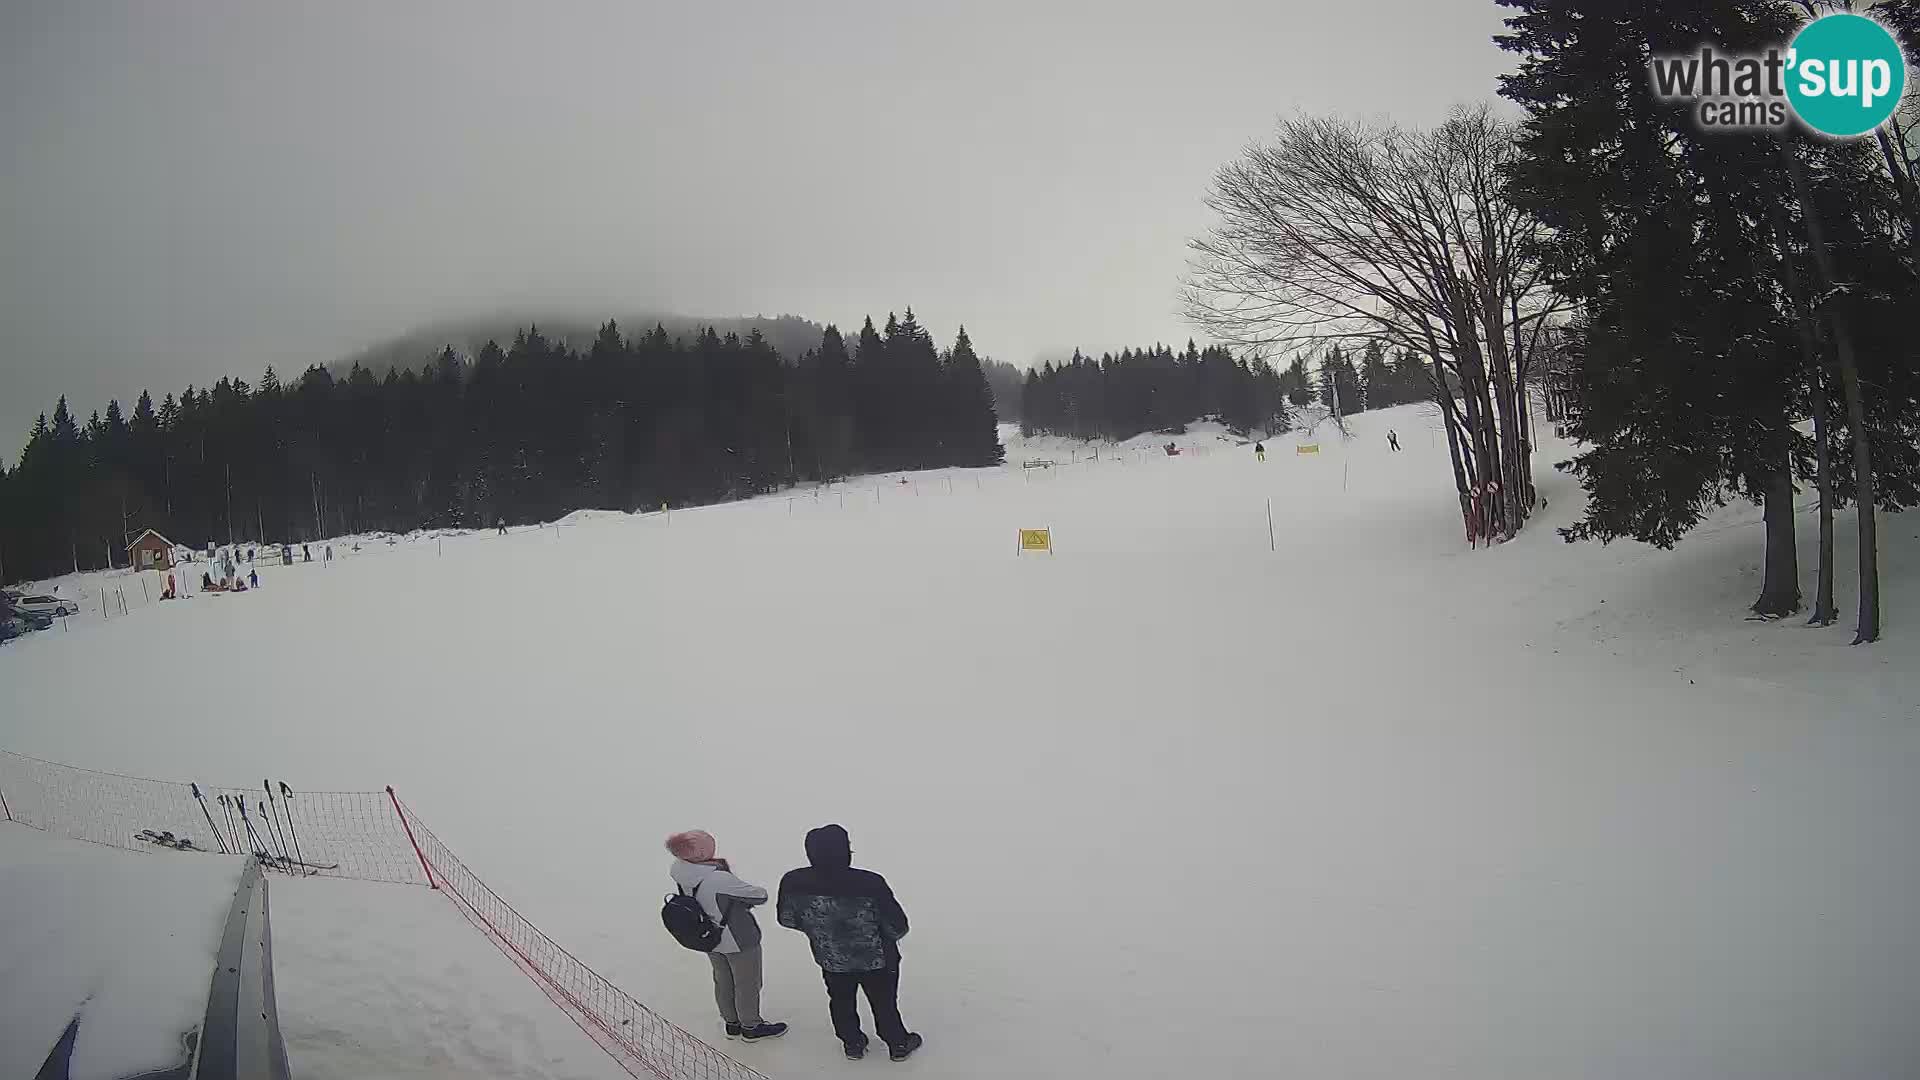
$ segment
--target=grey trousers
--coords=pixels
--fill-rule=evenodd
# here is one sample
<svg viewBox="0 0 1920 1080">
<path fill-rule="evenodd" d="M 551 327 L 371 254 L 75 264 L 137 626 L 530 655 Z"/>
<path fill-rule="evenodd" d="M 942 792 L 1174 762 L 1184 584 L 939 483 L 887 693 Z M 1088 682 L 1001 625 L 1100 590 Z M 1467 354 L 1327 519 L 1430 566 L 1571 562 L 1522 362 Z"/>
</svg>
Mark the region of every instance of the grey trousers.
<svg viewBox="0 0 1920 1080">
<path fill-rule="evenodd" d="M 712 966 L 716 1002 L 723 1021 L 749 1028 L 758 1026 L 763 1022 L 760 1010 L 760 1000 L 762 985 L 762 948 L 757 945 L 735 953 L 725 954 L 717 952 L 708 953 Z"/>
</svg>

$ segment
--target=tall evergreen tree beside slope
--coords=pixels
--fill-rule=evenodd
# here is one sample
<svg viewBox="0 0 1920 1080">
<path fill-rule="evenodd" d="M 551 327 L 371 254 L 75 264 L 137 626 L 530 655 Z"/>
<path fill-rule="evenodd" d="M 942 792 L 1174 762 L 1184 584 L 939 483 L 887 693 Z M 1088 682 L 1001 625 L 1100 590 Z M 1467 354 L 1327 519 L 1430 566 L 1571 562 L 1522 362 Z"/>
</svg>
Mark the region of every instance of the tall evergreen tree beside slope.
<svg viewBox="0 0 1920 1080">
<path fill-rule="evenodd" d="M 1000 464 L 1005 460 L 1004 448 L 998 439 L 992 394 L 987 379 L 963 325 L 944 364 L 945 389 L 943 401 L 948 419 L 944 458 L 950 465 L 979 466 Z"/>
<path fill-rule="evenodd" d="M 1573 434 L 1591 445 L 1569 464 L 1590 495 L 1586 516 L 1567 533 L 1570 539 L 1628 537 L 1670 547 L 1732 488 L 1766 506 L 1767 572 L 1754 611 L 1777 616 L 1797 609 L 1800 601 L 1792 515 L 1793 467 L 1808 449 L 1791 425 L 1806 384 L 1773 272 L 1772 214 L 1789 188 L 1769 136 L 1700 132 L 1684 107 L 1655 100 L 1646 74 L 1649 53 L 1682 53 L 1707 40 L 1732 53 L 1752 52 L 1787 39 L 1795 23 L 1787 5 L 1710 0 L 1499 0 L 1518 10 L 1498 44 L 1522 55 L 1520 70 L 1502 79 L 1502 93 L 1529 112 L 1510 195 L 1552 230 L 1548 262 L 1558 290 L 1581 305 L 1574 389 L 1582 404 Z"/>
</svg>

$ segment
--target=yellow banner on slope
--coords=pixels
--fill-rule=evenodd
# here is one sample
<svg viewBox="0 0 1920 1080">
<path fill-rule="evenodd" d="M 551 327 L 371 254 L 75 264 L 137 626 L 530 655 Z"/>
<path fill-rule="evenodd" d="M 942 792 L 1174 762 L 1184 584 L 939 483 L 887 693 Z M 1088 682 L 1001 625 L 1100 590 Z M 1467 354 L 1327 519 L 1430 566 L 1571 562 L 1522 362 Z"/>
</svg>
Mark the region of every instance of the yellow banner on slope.
<svg viewBox="0 0 1920 1080">
<path fill-rule="evenodd" d="M 1023 552 L 1030 551 L 1052 553 L 1050 533 L 1050 527 L 1040 529 L 1019 529 L 1019 550 Z"/>
<path fill-rule="evenodd" d="M 1320 449 L 1318 444 L 1304 444 L 1296 446 L 1296 453 L 1299 455 L 1318 454 Z"/>
</svg>

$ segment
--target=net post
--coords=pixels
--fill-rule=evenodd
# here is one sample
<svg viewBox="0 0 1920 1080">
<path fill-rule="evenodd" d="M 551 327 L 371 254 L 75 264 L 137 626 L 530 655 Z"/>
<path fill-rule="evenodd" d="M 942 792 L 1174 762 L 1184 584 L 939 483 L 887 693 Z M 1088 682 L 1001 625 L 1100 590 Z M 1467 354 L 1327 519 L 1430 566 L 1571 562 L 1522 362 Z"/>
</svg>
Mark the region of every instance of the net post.
<svg viewBox="0 0 1920 1080">
<path fill-rule="evenodd" d="M 392 786 L 388 785 L 385 790 L 416 854 L 430 887 L 438 891 L 439 887 L 410 827 L 404 813 L 401 809 Z"/>
</svg>

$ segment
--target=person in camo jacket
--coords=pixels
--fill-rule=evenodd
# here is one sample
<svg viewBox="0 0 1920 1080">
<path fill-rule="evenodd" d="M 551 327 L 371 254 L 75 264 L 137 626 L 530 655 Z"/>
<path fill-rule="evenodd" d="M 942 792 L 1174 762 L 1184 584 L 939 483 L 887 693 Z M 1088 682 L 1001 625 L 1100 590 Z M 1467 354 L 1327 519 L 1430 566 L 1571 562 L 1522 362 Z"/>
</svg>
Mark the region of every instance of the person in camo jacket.
<svg viewBox="0 0 1920 1080">
<path fill-rule="evenodd" d="M 822 970 L 835 1032 L 842 1042 L 848 1060 L 863 1058 L 869 1041 L 861 1027 L 855 994 L 865 992 L 878 1034 L 889 1047 L 891 1060 L 903 1061 L 923 1044 L 921 1035 L 907 1031 L 897 1005 L 900 958 L 897 942 L 909 932 L 908 919 L 883 876 L 851 866 L 851 848 L 847 832 L 837 824 L 814 829 L 805 836 L 805 849 L 811 865 L 791 871 L 783 877 L 775 910 L 779 924 L 806 933 L 815 959 Z"/>
<path fill-rule="evenodd" d="M 760 930 L 751 909 L 768 901 L 768 891 L 734 876 L 726 859 L 716 857 L 716 841 L 710 833 L 697 830 L 669 835 L 665 845 L 675 859 L 669 873 L 679 891 L 695 897 L 707 915 L 723 928 L 720 942 L 708 956 L 711 962 L 716 1002 L 727 1038 L 754 1041 L 785 1035 L 789 1024 L 765 1021 L 759 1012 L 763 969 Z"/>
</svg>

